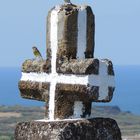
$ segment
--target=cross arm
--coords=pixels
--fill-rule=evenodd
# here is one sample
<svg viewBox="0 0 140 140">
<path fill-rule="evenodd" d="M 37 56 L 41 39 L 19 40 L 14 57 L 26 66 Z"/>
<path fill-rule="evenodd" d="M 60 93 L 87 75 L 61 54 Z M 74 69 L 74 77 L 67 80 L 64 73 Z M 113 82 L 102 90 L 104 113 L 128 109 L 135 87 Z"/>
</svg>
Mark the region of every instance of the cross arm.
<svg viewBox="0 0 140 140">
<path fill-rule="evenodd" d="M 103 59 L 101 60 L 94 58 L 90 58 L 88 59 L 79 60 L 77 59 L 72 59 L 69 61 L 62 63 L 58 64 L 60 63 L 57 63 L 57 73 L 70 74 L 86 75 L 94 74 L 98 75 L 99 73 L 99 63 L 100 61 L 104 61 L 106 63 L 107 67 L 107 73 L 110 75 L 114 75 L 113 65 L 111 61 L 107 59 Z"/>
<path fill-rule="evenodd" d="M 29 60 L 25 60 L 25 61 L 22 65 L 22 72 L 29 73 L 34 72 L 38 73 L 42 72 L 49 73 L 51 72 L 51 61 L 49 60 L 40 60 L 40 61 L 33 59 L 27 59 Z"/>
<path fill-rule="evenodd" d="M 70 60 L 59 64 L 59 62 L 57 62 L 57 70 L 56 68 L 57 73 L 64 74 L 69 74 L 86 75 L 95 74 L 99 74 L 99 59 L 92 58 L 90 59 L 79 60 L 77 59 L 72 59 Z M 34 72 L 39 73 L 43 72 L 47 73 L 51 73 L 51 62 L 52 61 L 48 60 L 37 61 L 33 59 L 27 59 L 22 65 L 22 72 L 29 73 Z M 107 59 L 103 59 L 105 60 L 108 66 L 108 74 L 110 75 L 114 75 L 114 73 L 113 66 L 111 61 Z"/>
<path fill-rule="evenodd" d="M 20 80 L 18 86 L 19 84 L 19 89 L 22 97 L 28 99 L 41 101 L 48 102 L 49 98 L 49 95 L 50 83 L 40 82 L 24 81 Z"/>
<path fill-rule="evenodd" d="M 51 74 L 51 68 L 47 68 L 51 66 L 48 60 L 40 62 L 33 60 L 26 60 L 23 64 L 22 68 L 23 74 L 22 72 L 22 77 L 19 83 L 19 87 L 21 94 L 22 97 L 25 98 L 34 99 L 32 100 L 48 101 L 50 86 L 51 81 L 55 78 L 56 80 L 56 91 L 61 94 L 64 93 L 73 93 L 77 96 L 78 100 L 84 100 L 85 99 L 90 101 L 99 102 L 107 102 L 111 101 L 115 87 L 114 83 L 112 83 L 112 81 L 114 82 L 114 74 L 112 62 L 106 59 L 102 60 L 95 59 L 91 59 L 79 60 L 74 59 L 57 66 L 57 71 L 58 75 L 55 77 Z M 103 96 L 99 98 L 100 94 L 103 94 Z M 84 99 L 81 99 L 81 98 L 83 94 Z M 105 67 L 101 66 L 105 64 Z"/>
</svg>

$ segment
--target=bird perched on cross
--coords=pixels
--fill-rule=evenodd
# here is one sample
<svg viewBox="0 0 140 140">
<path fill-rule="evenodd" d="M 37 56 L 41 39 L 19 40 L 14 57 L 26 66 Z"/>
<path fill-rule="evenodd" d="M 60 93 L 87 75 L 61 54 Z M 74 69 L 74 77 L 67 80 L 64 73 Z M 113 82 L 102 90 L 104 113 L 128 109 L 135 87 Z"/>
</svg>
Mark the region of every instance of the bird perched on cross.
<svg viewBox="0 0 140 140">
<path fill-rule="evenodd" d="M 33 53 L 35 57 L 36 60 L 43 60 L 42 56 L 40 52 L 37 48 L 38 47 L 33 46 L 35 47 L 32 47 L 33 51 Z"/>
</svg>

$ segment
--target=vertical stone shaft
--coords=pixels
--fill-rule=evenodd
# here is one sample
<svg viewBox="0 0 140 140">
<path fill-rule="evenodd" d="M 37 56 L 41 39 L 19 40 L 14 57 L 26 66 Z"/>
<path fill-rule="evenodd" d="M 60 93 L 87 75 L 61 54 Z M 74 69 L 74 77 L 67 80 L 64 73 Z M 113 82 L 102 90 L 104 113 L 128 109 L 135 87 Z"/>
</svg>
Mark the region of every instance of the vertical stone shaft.
<svg viewBox="0 0 140 140">
<path fill-rule="evenodd" d="M 73 59 L 80 58 L 78 59 L 93 58 L 94 56 L 94 42 L 95 26 L 94 15 L 90 7 L 88 6 L 81 6 L 67 5 L 69 6 L 61 5 L 63 6 L 53 8 L 49 13 L 47 19 L 47 58 L 51 60 L 52 54 L 51 52 L 52 50 L 50 43 L 50 30 L 51 24 L 50 19 L 51 13 L 54 9 L 58 14 L 58 23 L 57 25 L 58 29 L 57 36 L 58 42 L 57 61 L 62 61 L 61 63 L 66 59 Z"/>
<path fill-rule="evenodd" d="M 53 80 L 58 75 L 56 71 L 58 70 L 56 70 L 59 66 L 59 64 L 62 64 L 65 60 L 76 59 L 80 59 L 91 58 L 93 57 L 94 49 L 93 34 L 94 36 L 94 16 L 90 7 L 88 6 L 79 7 L 72 5 L 67 6 L 63 5 L 63 6 L 53 8 L 49 13 L 48 15 L 47 22 L 47 60 L 50 61 L 51 65 L 51 72 L 54 76 L 52 79 L 52 81 L 50 85 L 49 102 L 49 106 L 48 111 L 48 118 L 52 120 L 54 120 L 55 112 L 55 108 L 57 105 L 55 102 L 55 90 L 56 84 L 57 84 L 55 80 Z M 75 102 L 74 102 L 68 107 L 73 111 L 74 107 Z M 83 107 L 86 111 L 87 112 L 87 108 L 85 104 L 88 104 L 86 103 L 82 103 Z M 90 18 L 92 19 L 88 19 L 88 15 Z M 56 114 L 60 114 L 57 112 L 56 110 Z M 87 116 L 82 114 L 81 116 Z M 90 114 L 91 113 L 84 113 L 86 114 Z"/>
</svg>

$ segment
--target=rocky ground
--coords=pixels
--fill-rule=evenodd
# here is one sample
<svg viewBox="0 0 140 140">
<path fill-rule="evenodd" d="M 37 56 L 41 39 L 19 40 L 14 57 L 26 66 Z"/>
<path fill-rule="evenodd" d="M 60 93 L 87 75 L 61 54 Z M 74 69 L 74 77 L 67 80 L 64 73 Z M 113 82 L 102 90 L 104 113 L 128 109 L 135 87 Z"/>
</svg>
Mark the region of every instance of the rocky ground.
<svg viewBox="0 0 140 140">
<path fill-rule="evenodd" d="M 14 106 L 10 107 L 6 106 L 0 106 L 0 140 L 13 140 L 15 125 L 19 122 L 27 121 L 40 119 L 44 118 L 45 107 L 30 107 Z M 92 111 L 92 116 L 97 117 L 113 118 L 114 119 L 117 121 L 122 133 L 123 139 L 124 140 L 140 140 L 140 116 L 133 115 L 132 113 L 128 112 L 124 112 L 120 110 L 117 106 L 111 107 L 101 107 L 97 106 L 96 108 L 94 105 L 94 109 Z"/>
</svg>

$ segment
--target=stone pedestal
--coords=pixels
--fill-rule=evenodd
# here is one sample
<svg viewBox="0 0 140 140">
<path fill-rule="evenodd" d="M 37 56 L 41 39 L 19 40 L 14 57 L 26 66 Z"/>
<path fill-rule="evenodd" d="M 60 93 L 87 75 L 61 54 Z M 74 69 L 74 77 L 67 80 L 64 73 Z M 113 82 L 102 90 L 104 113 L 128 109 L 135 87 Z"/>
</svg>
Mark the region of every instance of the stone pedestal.
<svg viewBox="0 0 140 140">
<path fill-rule="evenodd" d="M 19 123 L 16 128 L 15 135 L 15 139 L 18 140 L 121 140 L 121 133 L 119 128 L 115 120 L 108 118 L 95 118 L 93 119 L 88 119 L 90 120 L 85 119 L 73 120 L 53 121 L 36 121 Z"/>
</svg>

